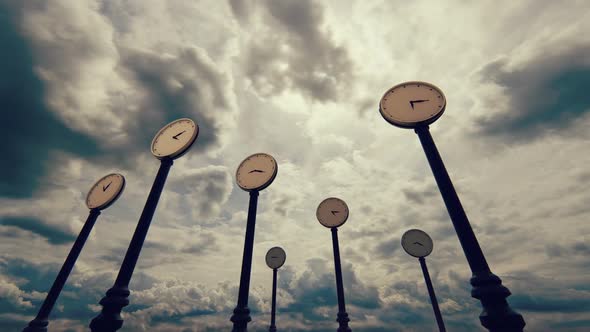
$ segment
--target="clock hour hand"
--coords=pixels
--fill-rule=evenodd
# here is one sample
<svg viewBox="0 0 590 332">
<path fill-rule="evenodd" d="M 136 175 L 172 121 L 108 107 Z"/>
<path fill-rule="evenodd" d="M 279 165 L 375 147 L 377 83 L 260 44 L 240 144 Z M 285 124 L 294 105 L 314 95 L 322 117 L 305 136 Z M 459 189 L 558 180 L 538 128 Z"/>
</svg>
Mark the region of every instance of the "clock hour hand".
<svg viewBox="0 0 590 332">
<path fill-rule="evenodd" d="M 253 170 L 248 173 L 252 173 L 255 172 L 264 173 L 264 171 L 256 169 Z"/>
<path fill-rule="evenodd" d="M 415 242 L 412 244 L 417 244 L 421 246 L 424 246 L 419 242 Z"/>
<path fill-rule="evenodd" d="M 341 212 L 337 210 L 333 210 L 330 212 L 334 215 L 337 215 L 335 214 Z"/>
<path fill-rule="evenodd" d="M 103 186 L 103 192 L 107 190 L 110 186 L 112 184 L 112 180 L 108 185 L 105 186 L 107 187 Z"/>
<path fill-rule="evenodd" d="M 410 104 L 413 110 L 414 108 L 414 104 L 416 103 L 420 103 L 425 102 L 430 100 L 412 100 L 411 99 Z"/>
<path fill-rule="evenodd" d="M 173 135 L 173 139 L 179 140 L 178 139 L 177 137 L 184 133 L 185 132 L 187 131 L 185 130 L 179 133 L 174 136 Z"/>
</svg>

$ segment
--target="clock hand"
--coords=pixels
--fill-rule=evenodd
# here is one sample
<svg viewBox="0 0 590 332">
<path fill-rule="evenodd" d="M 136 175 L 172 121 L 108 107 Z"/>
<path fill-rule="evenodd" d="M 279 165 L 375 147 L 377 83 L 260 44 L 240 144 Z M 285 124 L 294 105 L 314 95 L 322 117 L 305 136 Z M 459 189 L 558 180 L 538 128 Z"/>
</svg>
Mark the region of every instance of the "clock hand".
<svg viewBox="0 0 590 332">
<path fill-rule="evenodd" d="M 106 188 L 107 190 L 112 183 L 112 181 L 106 186 L 107 187 L 103 186 L 103 192 L 106 191 Z"/>
<path fill-rule="evenodd" d="M 333 210 L 330 212 L 334 215 L 337 215 L 335 214 L 341 212 L 337 210 Z"/>
<path fill-rule="evenodd" d="M 177 139 L 179 138 L 176 138 L 182 134 L 183 133 L 187 131 L 185 130 L 179 133 L 174 136 L 173 135 L 173 139 L 179 140 Z"/>
<path fill-rule="evenodd" d="M 415 242 L 412 244 L 417 244 L 421 246 L 424 246 L 419 242 Z"/>
<path fill-rule="evenodd" d="M 248 173 L 252 173 L 255 172 L 264 173 L 264 171 L 256 169 L 253 170 Z"/>
<path fill-rule="evenodd" d="M 271 256 L 271 258 L 279 258 L 276 256 Z"/>
<path fill-rule="evenodd" d="M 420 103 L 425 102 L 430 100 L 412 100 L 411 99 L 410 104 L 412 108 L 413 110 L 414 108 L 414 103 Z"/>
</svg>

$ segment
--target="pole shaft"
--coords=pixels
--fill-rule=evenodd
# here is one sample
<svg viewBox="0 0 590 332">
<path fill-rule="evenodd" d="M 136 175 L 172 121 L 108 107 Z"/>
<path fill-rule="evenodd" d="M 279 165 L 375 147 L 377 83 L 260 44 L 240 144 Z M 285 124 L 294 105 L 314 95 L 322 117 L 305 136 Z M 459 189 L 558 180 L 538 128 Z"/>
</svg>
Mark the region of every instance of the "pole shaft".
<svg viewBox="0 0 590 332">
<path fill-rule="evenodd" d="M 419 260 L 421 266 L 425 281 L 428 291 L 435 316 L 440 332 L 446 332 L 446 330 L 438 304 L 438 303 L 427 267 L 424 257 L 420 257 Z"/>
<path fill-rule="evenodd" d="M 273 283 L 272 290 L 271 311 L 271 323 L 269 328 L 269 332 L 275 332 L 276 330 L 275 322 L 276 302 L 276 298 L 277 278 L 277 268 L 273 269 Z"/>
<path fill-rule="evenodd" d="M 128 287 L 135 267 L 144 242 L 169 172 L 174 160 L 170 158 L 163 158 L 161 162 L 159 169 L 151 189 L 127 251 L 114 284 L 106 293 L 106 296 L 101 299 L 100 303 L 103 307 L 100 314 L 93 319 L 90 324 L 91 331 L 96 332 L 114 332 L 121 328 L 123 324 L 123 320 L 120 314 L 123 308 L 129 304 L 128 298 L 130 294 Z"/>
<path fill-rule="evenodd" d="M 337 316 L 337 320 L 339 323 L 339 327 L 337 331 L 339 332 L 352 331 L 348 326 L 348 322 L 350 321 L 346 312 L 345 305 L 344 293 L 341 268 L 341 263 L 340 258 L 338 237 L 337 233 L 338 229 L 335 227 L 331 228 L 332 236 L 335 270 L 337 291 L 338 305 L 339 311 Z"/>
<path fill-rule="evenodd" d="M 161 160 L 161 163 L 147 200 L 139 220 L 128 249 L 114 285 L 123 286 L 128 286 L 135 268 L 137 262 L 154 214 L 168 175 L 171 167 L 173 163 L 172 159 L 166 158 Z"/>
<path fill-rule="evenodd" d="M 48 318 L 54 306 L 56 301 L 64 286 L 87 239 L 98 217 L 101 213 L 99 209 L 92 209 L 89 214 L 62 267 L 59 272 L 40 309 L 36 317 L 22 332 L 47 331 Z"/>
<path fill-rule="evenodd" d="M 256 189 L 255 191 L 250 191 L 250 196 L 248 213 L 246 230 L 243 257 L 238 298 L 237 305 L 230 320 L 234 323 L 232 331 L 235 332 L 242 332 L 247 331 L 247 323 L 251 321 L 250 312 L 247 306 L 248 302 L 250 278 L 253 251 L 255 228 L 257 204 L 259 193 Z"/>
<path fill-rule="evenodd" d="M 474 298 L 480 300 L 483 310 L 480 316 L 480 323 L 491 332 L 522 332 L 525 325 L 523 317 L 511 309 L 506 299 L 511 293 L 502 283 L 501 279 L 492 273 L 490 269 L 462 206 L 431 135 L 428 126 L 421 126 L 414 129 L 422 145 L 453 225 L 473 275 L 470 282 L 473 287 L 471 293 Z"/>
<path fill-rule="evenodd" d="M 469 222 L 453 185 L 432 137 L 427 126 L 414 129 L 419 137 L 439 189 L 454 227 L 458 236 L 463 250 L 473 274 L 482 273 L 486 273 L 490 271 L 489 267 Z"/>
</svg>

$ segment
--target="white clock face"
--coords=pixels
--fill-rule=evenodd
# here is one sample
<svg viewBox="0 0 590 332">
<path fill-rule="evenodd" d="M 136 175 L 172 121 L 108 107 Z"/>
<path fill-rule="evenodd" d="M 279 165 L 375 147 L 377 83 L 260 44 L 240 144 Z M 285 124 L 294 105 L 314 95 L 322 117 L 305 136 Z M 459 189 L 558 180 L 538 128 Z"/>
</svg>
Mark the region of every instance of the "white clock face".
<svg viewBox="0 0 590 332">
<path fill-rule="evenodd" d="M 431 238 L 424 232 L 417 229 L 413 229 L 409 230 L 403 234 L 401 242 L 404 249 L 409 255 L 416 257 L 426 257 L 432 252 L 433 248 L 433 243 Z"/>
<path fill-rule="evenodd" d="M 440 89 L 428 82 L 408 82 L 397 85 L 388 90 L 381 99 L 379 106 L 379 111 L 386 121 L 394 125 L 405 128 L 413 128 L 423 125 L 427 125 L 433 122 L 441 116 L 446 106 L 446 100 L 444 95 Z"/>
<path fill-rule="evenodd" d="M 237 182 L 239 187 L 246 191 L 258 190 L 262 190 L 272 183 L 276 176 L 278 167 L 275 159 L 270 155 L 263 153 L 257 153 L 248 157 L 240 163 L 236 173 Z"/>
<path fill-rule="evenodd" d="M 324 200 L 320 203 L 318 207 L 316 212 L 316 216 L 319 222 L 324 226 L 330 228 L 338 227 L 345 223 L 348 218 L 349 214 L 348 206 L 346 204 L 343 200 L 336 198 L 332 197 Z"/>
<path fill-rule="evenodd" d="M 194 142 L 198 134 L 199 129 L 197 125 L 193 120 L 187 118 L 183 118 L 174 121 L 161 128 L 154 138 L 151 145 L 151 149 L 152 153 L 156 158 L 161 159 L 166 157 L 173 158 L 178 158 L 188 150 Z"/>
<path fill-rule="evenodd" d="M 113 173 L 103 177 L 92 186 L 87 195 L 86 204 L 89 209 L 103 209 L 111 205 L 119 197 L 123 190 L 125 185 L 125 178 L 121 174 Z"/>
<path fill-rule="evenodd" d="M 286 259 L 286 254 L 284 250 L 282 248 L 278 247 L 272 247 L 267 253 L 265 258 L 267 266 L 268 266 L 272 269 L 277 269 L 281 267 L 284 263 Z"/>
</svg>

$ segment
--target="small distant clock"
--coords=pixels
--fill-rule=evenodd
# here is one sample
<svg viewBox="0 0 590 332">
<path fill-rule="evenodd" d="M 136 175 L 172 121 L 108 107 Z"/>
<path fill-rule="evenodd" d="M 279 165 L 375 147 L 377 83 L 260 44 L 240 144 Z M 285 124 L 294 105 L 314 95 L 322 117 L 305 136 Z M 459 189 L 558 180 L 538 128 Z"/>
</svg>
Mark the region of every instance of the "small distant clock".
<svg viewBox="0 0 590 332">
<path fill-rule="evenodd" d="M 86 200 L 86 204 L 89 209 L 97 209 L 101 210 L 106 208 L 116 201 L 123 191 L 125 184 L 125 179 L 122 174 L 115 173 L 107 175 L 100 179 L 92 186 L 87 195 Z"/>
<path fill-rule="evenodd" d="M 432 252 L 433 248 L 433 242 L 429 235 L 423 231 L 416 229 L 411 229 L 404 233 L 401 240 L 402 246 L 407 253 L 412 256 L 419 258 L 428 256 Z"/>
<path fill-rule="evenodd" d="M 174 121 L 161 128 L 152 140 L 151 149 L 152 154 L 158 159 L 169 158 L 175 159 L 183 155 L 192 146 L 198 135 L 199 129 L 197 124 L 192 120 L 187 118 L 183 118 Z"/>
<path fill-rule="evenodd" d="M 349 214 L 349 210 L 347 204 L 343 200 L 334 197 L 330 197 L 322 201 L 319 205 L 316 211 L 316 216 L 319 222 L 324 226 L 328 228 L 338 227 L 345 223 L 348 218 Z"/>
<path fill-rule="evenodd" d="M 270 185 L 274 180 L 277 174 L 278 166 L 276 160 L 271 156 L 265 153 L 257 153 L 247 157 L 247 158 L 242 161 L 238 167 L 236 174 L 237 183 L 240 188 L 246 191 L 262 190 Z"/>
<path fill-rule="evenodd" d="M 265 258 L 267 266 L 272 269 L 277 269 L 281 267 L 284 263 L 286 259 L 286 254 L 285 252 L 282 248 L 278 247 L 274 247 L 268 250 Z"/>
<path fill-rule="evenodd" d="M 384 119 L 393 125 L 404 128 L 413 128 L 430 124 L 438 119 L 444 112 L 446 105 L 446 99 L 442 91 L 437 87 L 429 83 L 417 81 L 412 81 L 399 84 L 389 89 L 382 97 L 379 104 L 379 110 Z"/>
</svg>

